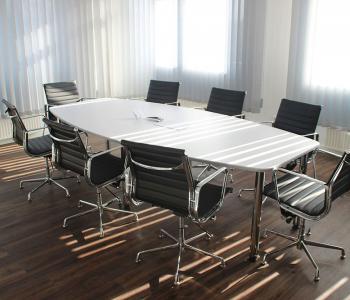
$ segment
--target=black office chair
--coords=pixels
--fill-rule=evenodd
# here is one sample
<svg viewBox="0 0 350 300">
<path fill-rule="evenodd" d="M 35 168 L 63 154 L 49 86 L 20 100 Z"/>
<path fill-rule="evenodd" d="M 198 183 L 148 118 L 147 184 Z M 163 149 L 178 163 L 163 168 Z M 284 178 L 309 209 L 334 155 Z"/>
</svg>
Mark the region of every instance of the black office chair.
<svg viewBox="0 0 350 300">
<path fill-rule="evenodd" d="M 341 258 L 345 259 L 345 252 L 344 248 L 327 244 L 310 241 L 305 239 L 305 221 L 318 221 L 327 215 L 331 208 L 332 202 L 345 193 L 350 190 L 350 156 L 349 152 L 345 152 L 343 156 L 333 155 L 341 158 L 333 173 L 327 183 L 318 180 L 308 176 L 285 169 L 278 169 L 273 172 L 273 181 L 264 187 L 264 194 L 268 197 L 277 200 L 282 210 L 287 212 L 300 218 L 301 222 L 299 229 L 298 236 L 294 237 L 270 230 L 266 229 L 265 234 L 269 232 L 292 241 L 289 245 L 265 254 L 263 258 L 263 263 L 266 263 L 266 257 L 275 254 L 295 246 L 299 249 L 304 250 L 316 270 L 314 278 L 315 282 L 319 280 L 319 269 L 315 261 L 306 246 L 312 246 L 338 250 L 341 251 Z M 279 172 L 283 175 L 278 177 Z"/>
<path fill-rule="evenodd" d="M 318 134 L 316 133 L 316 129 L 321 110 L 321 106 L 286 99 L 282 99 L 277 115 L 274 121 L 262 122 L 265 123 L 271 123 L 273 127 L 310 138 L 318 140 Z M 299 164 L 300 172 L 306 173 L 308 163 L 312 163 L 313 166 L 314 178 L 316 178 L 316 171 L 315 158 L 317 151 L 315 150 L 300 158 L 299 159 L 288 164 L 286 168 L 290 170 L 294 169 L 297 164 Z M 240 189 L 238 196 L 241 197 L 243 191 L 254 191 L 254 189 L 248 188 Z"/>
<path fill-rule="evenodd" d="M 69 197 L 70 195 L 68 189 L 63 186 L 56 181 L 58 180 L 71 178 L 73 177 L 65 177 L 53 178 L 52 173 L 50 169 L 51 159 L 51 155 L 52 141 L 49 135 L 44 135 L 44 133 L 45 127 L 37 128 L 29 130 L 26 127 L 22 119 L 26 119 L 40 116 L 42 115 L 34 115 L 27 117 L 21 118 L 15 106 L 10 103 L 4 99 L 2 99 L 2 103 L 6 106 L 6 111 L 11 119 L 13 127 L 13 138 L 14 142 L 23 147 L 26 154 L 32 157 L 42 157 L 45 159 L 46 167 L 46 177 L 42 178 L 37 178 L 25 180 L 20 180 L 20 188 L 22 189 L 24 183 L 41 182 L 40 184 L 29 192 L 27 197 L 29 202 L 31 199 L 31 195 L 45 185 L 53 183 L 54 184 L 62 189 L 66 192 L 66 196 Z M 29 137 L 32 133 L 40 131 L 43 131 L 43 135 L 36 137 Z"/>
<path fill-rule="evenodd" d="M 244 101 L 245 97 L 247 93 L 246 91 L 238 91 L 234 90 L 224 89 L 213 87 L 210 95 L 208 103 L 207 108 L 199 107 L 195 107 L 201 109 L 212 112 L 230 116 L 236 116 L 234 117 L 245 119 L 245 115 L 242 113 Z M 192 167 L 199 168 L 203 168 L 203 169 L 198 176 L 202 176 L 203 173 L 211 169 L 217 170 L 218 168 L 210 164 L 199 164 Z M 231 173 L 230 178 L 231 182 L 234 182 Z"/>
<path fill-rule="evenodd" d="M 46 117 L 52 120 L 56 120 L 56 117 L 49 112 L 49 108 L 53 106 L 69 104 L 79 102 L 85 99 L 91 99 L 89 98 L 82 98 L 80 97 L 76 83 L 76 81 L 67 81 L 65 82 L 61 82 L 47 83 L 43 84 L 44 89 L 46 97 L 47 103 L 45 106 L 45 111 Z"/>
<path fill-rule="evenodd" d="M 175 105 L 180 106 L 180 103 L 178 102 L 179 82 L 162 81 L 156 80 L 151 80 L 149 86 L 147 97 L 145 100 L 148 102 L 152 102 L 157 103 Z"/>
<path fill-rule="evenodd" d="M 87 151 L 87 146 L 82 141 L 79 130 L 68 125 L 60 123 L 44 118 L 44 123 L 48 126 L 53 143 L 54 162 L 57 167 L 66 170 L 72 171 L 84 177 L 89 185 L 97 188 L 97 202 L 96 204 L 81 200 L 79 202 L 79 208 L 83 203 L 94 208 L 65 218 L 62 226 L 67 228 L 67 222 L 72 219 L 78 217 L 94 212 L 99 212 L 99 225 L 100 237 L 104 236 L 102 216 L 104 211 L 119 212 L 133 215 L 138 220 L 137 214 L 133 212 L 109 207 L 109 205 L 115 202 L 121 203 L 121 199 L 116 197 L 105 203 L 102 202 L 102 198 L 101 189 L 117 183 L 119 184 L 123 177 L 124 167 L 124 158 L 112 155 L 112 152 L 122 147 L 117 147 L 101 152 L 93 154 Z"/>
<path fill-rule="evenodd" d="M 210 96 L 206 110 L 212 112 L 226 115 L 230 116 L 234 116 L 245 119 L 245 115 L 242 113 L 244 101 L 246 95 L 246 91 L 240 91 L 224 89 L 213 87 Z"/>
<path fill-rule="evenodd" d="M 169 237 L 175 244 L 143 251 L 139 252 L 136 258 L 136 262 L 140 262 L 142 254 L 171 249 L 179 249 L 177 268 L 175 275 L 175 285 L 180 284 L 179 275 L 180 261 L 184 249 L 188 249 L 220 260 L 222 267 L 226 264 L 223 258 L 213 254 L 189 245 L 190 242 L 204 236 L 210 237 L 210 234 L 206 231 L 194 237 L 187 239 L 185 237 L 185 230 L 184 219 L 186 218 L 199 225 L 205 222 L 218 211 L 222 204 L 226 191 L 227 172 L 226 168 L 222 168 L 199 182 L 193 180 L 189 161 L 183 150 L 136 143 L 128 141 L 121 141 L 126 150 L 126 165 L 128 168 L 125 176 L 126 192 L 133 201 L 143 201 L 159 207 L 171 210 L 175 215 L 179 217 L 179 230 L 178 239 L 164 230 L 161 230 L 161 235 Z M 222 174 L 222 183 L 220 186 L 209 183 L 216 178 Z"/>
</svg>

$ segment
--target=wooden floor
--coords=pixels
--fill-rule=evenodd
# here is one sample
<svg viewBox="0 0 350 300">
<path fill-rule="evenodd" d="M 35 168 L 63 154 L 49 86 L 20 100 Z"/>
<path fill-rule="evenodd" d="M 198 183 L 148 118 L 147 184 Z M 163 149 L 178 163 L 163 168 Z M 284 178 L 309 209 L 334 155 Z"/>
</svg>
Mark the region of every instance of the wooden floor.
<svg viewBox="0 0 350 300">
<path fill-rule="evenodd" d="M 246 172 L 234 172 L 234 194 L 227 197 L 216 221 L 210 221 L 205 226 L 216 236 L 210 241 L 200 240 L 194 245 L 223 256 L 227 262 L 226 268 L 222 270 L 214 260 L 186 251 L 182 263 L 183 283 L 178 287 L 172 286 L 176 263 L 177 251 L 170 251 L 146 256 L 140 264 L 135 263 L 136 251 L 167 244 L 168 240 L 158 238 L 159 229 L 164 228 L 176 235 L 177 220 L 169 211 L 147 206 L 139 207 L 140 219 L 138 223 L 130 223 L 132 218 L 105 213 L 106 231 L 105 237 L 100 240 L 96 228 L 98 217 L 93 214 L 72 221 L 67 229 L 62 228 L 63 218 L 78 211 L 77 204 L 78 199 L 95 200 L 94 190 L 85 183 L 79 184 L 72 180 L 63 182 L 71 191 L 71 198 L 67 199 L 62 191 L 53 186 L 47 186 L 33 196 L 31 204 L 26 201 L 26 194 L 33 185 L 29 184 L 22 191 L 18 187 L 19 179 L 42 176 L 44 164 L 41 159 L 28 158 L 20 147 L 13 145 L 0 146 L 0 299 L 167 299 L 172 298 L 221 299 L 350 299 L 350 260 L 340 260 L 340 253 L 329 250 L 314 248 L 310 250 L 320 265 L 321 279 L 319 283 L 313 283 L 313 268 L 304 253 L 294 248 L 270 261 L 269 266 L 261 267 L 259 262 L 253 263 L 247 261 L 250 240 L 249 236 L 253 201 L 252 194 L 247 193 L 241 200 L 237 196 L 238 187 L 253 185 L 254 176 Z M 350 252 L 350 194 L 335 201 L 330 214 L 320 222 L 312 224 L 312 239 L 345 246 Z M 291 228 L 281 219 L 278 207 L 269 200 L 264 206 L 262 224 L 289 234 Z M 319 178 L 326 179 L 336 162 L 319 154 L 318 161 Z M 262 240 L 261 249 L 265 250 L 286 245 L 288 241 L 271 236 Z M 188 229 L 188 236 L 200 232 L 191 224 Z"/>
</svg>

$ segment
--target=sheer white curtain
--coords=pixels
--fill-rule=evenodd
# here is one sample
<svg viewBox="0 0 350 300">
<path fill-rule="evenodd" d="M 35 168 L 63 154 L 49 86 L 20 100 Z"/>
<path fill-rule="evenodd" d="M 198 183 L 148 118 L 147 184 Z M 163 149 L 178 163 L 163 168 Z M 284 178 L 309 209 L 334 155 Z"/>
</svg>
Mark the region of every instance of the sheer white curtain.
<svg viewBox="0 0 350 300">
<path fill-rule="evenodd" d="M 208 100 L 210 91 L 213 86 L 225 88 L 247 90 L 248 94 L 245 101 L 245 110 L 257 112 L 260 108 L 262 71 L 266 0 L 155 0 L 155 15 L 156 20 L 168 20 L 167 25 L 160 28 L 156 27 L 155 39 L 159 49 L 156 58 L 156 77 L 180 81 L 180 98 L 204 101 Z"/>
<path fill-rule="evenodd" d="M 350 1 L 346 0 L 293 0 L 293 7 L 292 24 L 287 96 L 294 99 L 323 105 L 320 121 L 320 125 L 350 129 L 350 79 L 349 75 L 350 65 L 350 40 L 348 36 L 350 28 L 350 20 L 349 16 L 350 6 Z"/>
<path fill-rule="evenodd" d="M 44 95 L 41 83 L 76 79 L 81 95 L 89 97 L 130 97 L 145 96 L 150 79 L 177 80 L 181 82 L 180 97 L 207 101 L 212 86 L 249 90 L 245 109 L 252 111 L 259 110 L 264 31 L 265 0 L 12 0 L 1 0 L 0 5 L 0 96 L 6 98 L 16 104 L 21 113 L 29 113 L 41 111 L 44 104 Z M 2 106 L 0 110 L 2 117 L 4 112 Z"/>
<path fill-rule="evenodd" d="M 44 103 L 44 95 L 41 83 L 76 79 L 81 95 L 95 97 L 120 96 L 130 97 L 143 94 L 148 86 L 148 80 L 153 76 L 154 56 L 152 52 L 153 46 L 153 14 L 154 8 L 153 1 L 145 0 L 5 0 L 0 2 L 0 96 L 16 104 L 19 110 L 24 113 L 30 113 L 42 110 Z M 2 117 L 4 110 L 1 104 Z"/>
</svg>

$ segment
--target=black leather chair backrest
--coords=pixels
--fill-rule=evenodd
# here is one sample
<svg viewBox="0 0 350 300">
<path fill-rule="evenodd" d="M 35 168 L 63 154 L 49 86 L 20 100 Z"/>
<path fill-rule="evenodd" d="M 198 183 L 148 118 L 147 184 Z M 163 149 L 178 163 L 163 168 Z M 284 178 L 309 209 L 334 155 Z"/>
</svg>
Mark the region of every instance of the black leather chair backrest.
<svg viewBox="0 0 350 300">
<path fill-rule="evenodd" d="M 242 114 L 243 106 L 246 93 L 245 91 L 239 91 L 224 89 L 213 87 L 210 96 L 207 107 L 207 111 L 213 112 L 226 115 L 232 116 Z"/>
<path fill-rule="evenodd" d="M 172 103 L 177 102 L 178 95 L 179 89 L 179 82 L 161 81 L 155 80 L 151 80 L 150 82 L 147 96 L 146 101 L 151 102 L 160 103 L 164 104 L 165 103 Z"/>
<path fill-rule="evenodd" d="M 85 169 L 86 163 L 88 156 L 86 149 L 80 137 L 78 130 L 68 125 L 52 121 L 44 117 L 43 121 L 47 126 L 49 130 L 55 146 L 55 153 L 56 157 L 55 162 L 58 166 L 64 169 L 73 171 L 81 175 L 85 175 Z"/>
<path fill-rule="evenodd" d="M 338 164 L 329 181 L 329 183 L 331 182 L 334 177 L 335 179 L 332 190 L 332 198 L 331 196 L 332 201 L 339 197 L 345 193 L 350 190 L 350 154 L 346 152 L 345 152 L 341 160 Z"/>
<path fill-rule="evenodd" d="M 127 162 L 130 167 L 135 184 L 134 196 L 138 200 L 144 201 L 155 205 L 161 207 L 172 210 L 174 213 L 184 216 L 188 216 L 189 202 L 189 187 L 192 180 L 188 179 L 186 172 L 182 165 L 186 157 L 183 150 L 131 142 L 123 140 L 121 143 L 126 148 Z M 166 168 L 174 168 L 181 166 L 175 170 L 154 170 L 136 165 L 130 159 L 147 166 Z"/>
<path fill-rule="evenodd" d="M 75 81 L 70 81 L 66 82 L 63 82 L 47 83 L 43 85 L 45 91 L 47 102 L 48 105 L 53 106 L 67 104 L 76 102 L 80 100 L 80 99 L 76 83 Z"/>
<path fill-rule="evenodd" d="M 2 102 L 6 107 L 6 111 L 11 119 L 13 127 L 13 138 L 14 140 L 17 144 L 22 146 L 24 141 L 24 135 L 27 130 L 15 106 L 10 103 L 6 100 L 2 98 Z"/>
<path fill-rule="evenodd" d="M 297 134 L 302 135 L 314 133 L 316 130 L 317 125 L 321 110 L 321 106 L 286 99 L 282 99 L 276 118 L 274 122 L 274 127 L 288 131 Z"/>
</svg>

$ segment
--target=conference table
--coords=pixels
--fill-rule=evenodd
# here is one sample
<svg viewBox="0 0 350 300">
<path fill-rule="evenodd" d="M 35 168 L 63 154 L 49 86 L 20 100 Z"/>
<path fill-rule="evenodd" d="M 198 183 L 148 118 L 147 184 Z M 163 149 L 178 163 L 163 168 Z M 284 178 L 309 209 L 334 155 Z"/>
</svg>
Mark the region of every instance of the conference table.
<svg viewBox="0 0 350 300">
<path fill-rule="evenodd" d="M 259 256 L 259 246 L 261 214 L 265 173 L 281 166 L 315 149 L 320 145 L 317 141 L 262 124 L 239 118 L 218 114 L 197 109 L 133 100 L 110 98 L 100 98 L 66 105 L 51 107 L 49 111 L 60 120 L 88 133 L 91 133 L 112 141 L 119 142 L 125 140 L 162 146 L 184 149 L 187 156 L 192 160 L 211 164 L 219 167 L 224 165 L 228 168 L 250 171 L 255 173 L 255 202 L 252 214 L 250 256 L 251 260 L 256 260 Z"/>
</svg>

